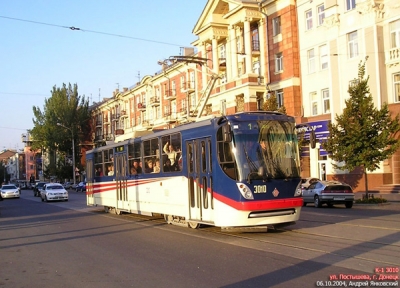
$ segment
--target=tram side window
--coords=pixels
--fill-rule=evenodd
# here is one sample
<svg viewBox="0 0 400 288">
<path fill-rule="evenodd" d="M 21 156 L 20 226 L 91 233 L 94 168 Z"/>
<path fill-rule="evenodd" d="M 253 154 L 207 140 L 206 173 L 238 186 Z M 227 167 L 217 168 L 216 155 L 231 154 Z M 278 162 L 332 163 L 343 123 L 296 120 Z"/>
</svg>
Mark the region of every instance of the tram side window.
<svg viewBox="0 0 400 288">
<path fill-rule="evenodd" d="M 129 167 L 129 174 L 134 175 L 140 174 L 143 172 L 141 158 L 141 144 L 142 143 L 139 142 L 128 145 L 128 149 Z"/>
<path fill-rule="evenodd" d="M 113 149 L 109 149 L 104 151 L 104 162 L 106 169 L 106 170 L 104 173 L 105 175 L 112 176 L 114 175 L 114 168 L 113 157 L 114 157 L 113 153 Z"/>
<path fill-rule="evenodd" d="M 181 156 L 181 137 L 180 133 L 175 133 L 177 134 L 173 134 L 166 136 L 162 136 L 162 156 L 163 172 L 174 172 L 179 171 L 182 169 L 181 165 L 182 161 Z"/>
<path fill-rule="evenodd" d="M 144 166 L 145 164 L 144 171 L 146 173 L 156 173 L 160 172 L 160 168 L 156 168 L 156 164 L 157 160 L 159 163 L 160 152 L 158 140 L 158 138 L 154 138 L 149 140 L 143 141 L 144 157 Z"/>
<path fill-rule="evenodd" d="M 192 143 L 188 143 L 187 146 L 187 158 L 185 159 L 188 159 L 188 163 L 189 173 L 193 173 L 194 169 L 193 162 L 193 145 Z"/>
<path fill-rule="evenodd" d="M 103 152 L 99 152 L 95 153 L 95 176 L 104 176 L 103 167 Z"/>
</svg>

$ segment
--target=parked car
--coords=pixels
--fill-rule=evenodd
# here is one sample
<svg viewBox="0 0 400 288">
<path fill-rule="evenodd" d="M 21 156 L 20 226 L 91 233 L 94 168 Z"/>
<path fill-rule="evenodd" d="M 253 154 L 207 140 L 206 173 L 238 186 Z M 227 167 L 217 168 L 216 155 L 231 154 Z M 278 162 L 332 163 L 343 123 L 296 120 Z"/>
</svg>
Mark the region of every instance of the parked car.
<svg viewBox="0 0 400 288">
<path fill-rule="evenodd" d="M 309 203 L 314 203 L 314 206 L 320 208 L 323 204 L 327 204 L 328 207 L 332 207 L 336 204 L 345 204 L 346 208 L 350 208 L 353 206 L 354 198 L 354 194 L 350 185 L 341 182 L 335 181 L 324 181 L 318 180 L 312 183 L 306 188 L 302 191 L 303 201 L 303 205 L 305 206 Z"/>
<path fill-rule="evenodd" d="M 35 197 L 40 197 L 40 189 L 43 188 L 44 185 L 48 183 L 46 182 L 38 182 L 33 188 L 33 192 Z"/>
<path fill-rule="evenodd" d="M 67 182 L 63 184 L 63 186 L 66 190 L 71 188 L 72 184 L 73 183 Z"/>
<path fill-rule="evenodd" d="M 0 192 L 1 196 L 3 199 L 8 198 L 20 198 L 20 191 L 18 187 L 15 186 L 17 185 L 11 184 L 1 185 Z"/>
<path fill-rule="evenodd" d="M 44 186 L 41 190 L 40 196 L 42 201 L 55 201 L 59 200 L 68 201 L 68 193 L 64 187 L 61 184 L 57 183 L 48 183 L 44 185 Z"/>
<path fill-rule="evenodd" d="M 306 188 L 305 189 L 309 187 L 310 185 L 310 184 L 314 183 L 318 181 L 320 181 L 320 179 L 314 177 L 311 177 L 303 179 L 300 181 L 302 182 L 301 184 L 302 188 Z"/>
<path fill-rule="evenodd" d="M 76 187 L 76 192 L 86 192 L 86 182 L 84 181 L 85 182 L 80 182 Z"/>
</svg>

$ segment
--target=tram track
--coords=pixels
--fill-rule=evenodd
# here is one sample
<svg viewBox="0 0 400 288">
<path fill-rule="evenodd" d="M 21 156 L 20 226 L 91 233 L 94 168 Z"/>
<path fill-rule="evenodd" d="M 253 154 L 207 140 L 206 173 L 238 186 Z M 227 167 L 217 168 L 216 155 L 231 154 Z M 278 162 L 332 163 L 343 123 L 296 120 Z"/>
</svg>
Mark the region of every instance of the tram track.
<svg viewBox="0 0 400 288">
<path fill-rule="evenodd" d="M 189 235 L 193 235 L 231 244 L 274 253 L 307 260 L 321 261 L 325 263 L 329 257 L 336 259 L 336 262 L 348 267 L 361 266 L 369 267 L 380 266 L 400 266 L 400 262 L 398 258 L 400 250 L 400 243 L 387 241 L 375 240 L 369 240 L 343 235 L 320 233 L 305 230 L 304 228 L 294 229 L 289 227 L 272 230 L 268 232 L 248 232 L 240 233 L 223 231 L 220 227 L 208 226 L 203 226 L 195 231 L 201 232 L 193 234 L 193 230 L 189 228 L 184 228 L 179 232 Z M 355 228 L 361 228 L 374 229 L 376 226 L 365 226 L 356 224 L 336 223 L 327 223 L 324 221 L 312 221 L 322 225 L 345 226 Z M 146 219 L 157 224 L 166 223 L 162 217 L 150 217 L 138 215 L 133 215 L 129 217 L 142 220 Z M 396 228 L 384 228 L 386 232 L 400 233 L 400 230 Z M 368 267 L 365 272 L 372 272 Z"/>
</svg>

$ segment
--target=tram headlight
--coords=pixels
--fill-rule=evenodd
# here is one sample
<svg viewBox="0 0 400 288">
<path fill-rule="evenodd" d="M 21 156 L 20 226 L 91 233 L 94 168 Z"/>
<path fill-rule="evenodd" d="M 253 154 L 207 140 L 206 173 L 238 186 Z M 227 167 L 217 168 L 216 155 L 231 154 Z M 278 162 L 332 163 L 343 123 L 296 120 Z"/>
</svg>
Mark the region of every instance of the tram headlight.
<svg viewBox="0 0 400 288">
<path fill-rule="evenodd" d="M 240 192 L 245 199 L 252 200 L 254 199 L 253 194 L 251 190 L 248 186 L 243 183 L 236 183 Z"/>
</svg>

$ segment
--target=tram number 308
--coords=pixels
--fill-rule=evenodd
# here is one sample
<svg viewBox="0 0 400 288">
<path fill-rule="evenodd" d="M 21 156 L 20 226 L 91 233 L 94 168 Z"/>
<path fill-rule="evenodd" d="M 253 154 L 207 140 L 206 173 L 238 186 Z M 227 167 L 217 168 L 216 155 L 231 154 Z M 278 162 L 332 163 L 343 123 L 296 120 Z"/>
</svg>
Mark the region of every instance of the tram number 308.
<svg viewBox="0 0 400 288">
<path fill-rule="evenodd" d="M 255 185 L 254 188 L 254 193 L 266 193 L 267 191 L 267 186 L 265 185 Z"/>
</svg>

